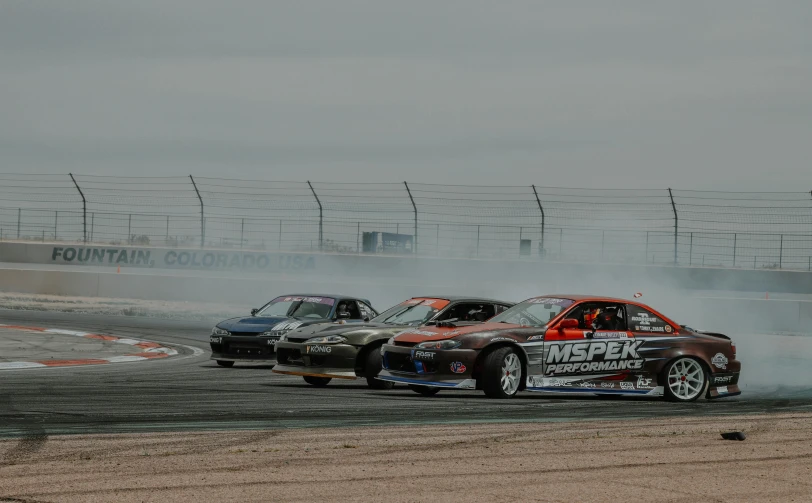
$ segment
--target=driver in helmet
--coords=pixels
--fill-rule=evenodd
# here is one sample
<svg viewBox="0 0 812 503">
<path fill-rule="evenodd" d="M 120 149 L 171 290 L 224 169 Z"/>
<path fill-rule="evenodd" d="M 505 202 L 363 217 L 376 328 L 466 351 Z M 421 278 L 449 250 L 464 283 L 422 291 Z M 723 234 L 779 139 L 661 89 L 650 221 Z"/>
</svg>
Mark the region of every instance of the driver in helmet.
<svg viewBox="0 0 812 503">
<path fill-rule="evenodd" d="M 595 323 L 594 328 L 598 330 L 619 330 L 621 327 L 621 322 L 618 316 L 617 309 L 605 309 L 596 316 L 594 323 Z"/>
</svg>

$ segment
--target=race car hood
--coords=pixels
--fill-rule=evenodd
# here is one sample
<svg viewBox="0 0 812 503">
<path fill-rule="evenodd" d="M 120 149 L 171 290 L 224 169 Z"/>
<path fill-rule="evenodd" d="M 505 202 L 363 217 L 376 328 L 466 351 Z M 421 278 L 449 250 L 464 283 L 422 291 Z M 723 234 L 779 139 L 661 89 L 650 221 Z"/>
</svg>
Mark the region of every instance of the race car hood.
<svg viewBox="0 0 812 503">
<path fill-rule="evenodd" d="M 287 340 L 296 342 L 318 336 L 342 335 L 349 332 L 353 332 L 362 329 L 368 329 L 389 328 L 392 326 L 380 323 L 360 322 L 347 322 L 343 323 L 333 322 L 331 323 L 324 323 L 307 325 L 296 329 L 287 334 Z"/>
<path fill-rule="evenodd" d="M 483 332 L 491 332 L 522 328 L 520 325 L 500 323 L 483 323 L 459 327 L 417 327 L 405 330 L 395 336 L 395 341 L 401 342 L 416 343 L 448 339 L 465 335 Z"/>
<path fill-rule="evenodd" d="M 285 317 L 246 317 L 244 318 L 233 318 L 218 323 L 217 327 L 232 332 L 236 332 L 248 334 L 251 333 L 257 334 L 273 330 L 282 330 L 296 328 L 306 324 L 321 323 L 328 321 L 323 319 L 315 320 L 303 321 Z M 276 327 L 284 323 L 288 325 L 284 327 Z"/>
</svg>

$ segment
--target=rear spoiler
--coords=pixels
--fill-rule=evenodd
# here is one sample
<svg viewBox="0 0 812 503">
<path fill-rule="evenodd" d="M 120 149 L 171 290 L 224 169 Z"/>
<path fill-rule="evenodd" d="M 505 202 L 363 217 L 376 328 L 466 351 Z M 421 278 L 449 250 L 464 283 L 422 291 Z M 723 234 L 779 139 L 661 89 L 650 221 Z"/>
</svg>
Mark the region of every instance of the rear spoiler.
<svg viewBox="0 0 812 503">
<path fill-rule="evenodd" d="M 729 336 L 719 333 L 704 331 L 695 330 L 696 333 L 698 333 L 727 340 L 732 340 Z"/>
</svg>

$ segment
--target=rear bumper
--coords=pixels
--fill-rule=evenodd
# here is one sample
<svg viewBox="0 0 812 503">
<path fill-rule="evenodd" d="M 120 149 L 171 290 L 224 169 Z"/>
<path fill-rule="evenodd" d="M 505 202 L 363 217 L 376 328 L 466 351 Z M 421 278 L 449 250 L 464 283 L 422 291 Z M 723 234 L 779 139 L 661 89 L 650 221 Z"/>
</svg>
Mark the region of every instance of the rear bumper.
<svg viewBox="0 0 812 503">
<path fill-rule="evenodd" d="M 738 385 L 741 367 L 739 361 L 733 361 L 734 365 L 728 365 L 725 372 L 718 372 L 714 373 L 709 376 L 709 385 L 706 398 L 712 399 L 728 397 L 740 395 L 741 391 Z"/>
<path fill-rule="evenodd" d="M 346 344 L 324 344 L 312 345 L 283 341 L 276 345 L 278 366 L 274 368 L 274 372 L 295 375 L 354 379 L 357 377 L 356 364 L 359 348 Z"/>
</svg>

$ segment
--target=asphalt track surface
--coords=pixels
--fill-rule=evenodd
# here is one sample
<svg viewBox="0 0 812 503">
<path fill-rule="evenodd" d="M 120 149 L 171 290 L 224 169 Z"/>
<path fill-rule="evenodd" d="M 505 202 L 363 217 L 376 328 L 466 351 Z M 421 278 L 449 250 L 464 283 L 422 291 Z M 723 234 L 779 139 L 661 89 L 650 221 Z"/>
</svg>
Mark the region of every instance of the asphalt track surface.
<svg viewBox="0 0 812 503">
<path fill-rule="evenodd" d="M 677 416 L 717 416 L 787 412 L 812 412 L 812 391 L 807 387 L 781 387 L 747 390 L 741 397 L 684 404 L 667 403 L 659 400 L 588 397 L 565 398 L 525 392 L 510 400 L 490 400 L 479 392 L 443 390 L 436 397 L 424 398 L 401 386 L 389 391 L 370 391 L 362 380 L 334 382 L 319 390 L 304 383 L 301 378 L 273 374 L 268 366 L 238 364 L 232 368 L 221 368 L 208 358 L 208 337 L 212 325 L 207 321 L 186 322 L 157 319 L 41 312 L 0 311 L 0 323 L 81 330 L 150 340 L 176 346 L 181 355 L 163 360 L 114 365 L 22 370 L 0 372 L 0 437 L 24 437 L 35 439 L 60 434 L 285 428 L 447 423 L 607 420 L 624 421 L 642 418 Z"/>
</svg>

